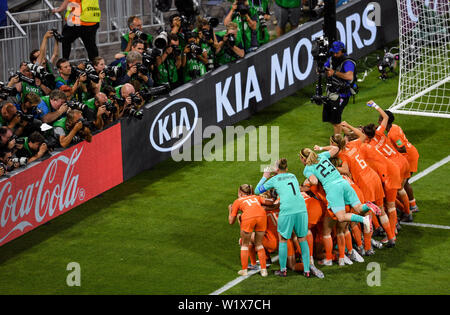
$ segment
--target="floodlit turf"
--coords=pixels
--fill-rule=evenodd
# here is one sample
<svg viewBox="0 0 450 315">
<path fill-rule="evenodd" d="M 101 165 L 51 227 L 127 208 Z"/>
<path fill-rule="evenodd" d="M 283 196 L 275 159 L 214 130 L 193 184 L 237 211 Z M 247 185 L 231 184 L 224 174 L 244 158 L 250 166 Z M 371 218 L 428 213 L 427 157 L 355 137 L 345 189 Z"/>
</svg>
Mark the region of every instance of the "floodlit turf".
<svg viewBox="0 0 450 315">
<path fill-rule="evenodd" d="M 229 226 L 227 206 L 235 200 L 239 184 L 247 183 L 256 185 L 261 176 L 259 169 L 261 162 L 175 162 L 168 160 L 41 227 L 0 248 L 0 294 L 209 294 L 236 278 L 240 266 L 238 240 L 239 236 L 239 225 Z M 263 279 L 258 275 L 253 276 L 224 293 L 227 294 L 448 294 L 450 290 L 450 231 L 410 226 L 405 226 L 399 234 L 397 248 L 380 250 L 364 263 L 345 267 L 319 267 L 325 272 L 326 279 L 306 279 L 290 271 L 287 279 L 281 279 L 273 276 Z M 240 124 L 244 126 L 280 126 L 280 156 L 288 158 L 289 170 L 303 180 L 301 173 L 303 169 L 296 156 L 301 146 L 326 145 L 333 128 L 321 122 L 321 108 L 308 100 L 313 89 L 308 88 L 277 103 Z M 396 115 L 396 122 L 401 125 L 408 138 L 420 152 L 419 172 L 450 154 L 449 119 Z M 450 226 L 450 177 L 450 165 L 447 164 L 413 184 L 421 212 L 415 215 L 415 222 Z M 378 73 L 374 71 L 360 84 L 361 90 L 354 105 L 351 100 L 344 113 L 344 119 L 355 125 L 376 122 L 378 114 L 363 104 L 372 98 L 383 108 L 393 103 L 397 90 L 397 78 L 382 81 L 377 78 Z M 81 267 L 81 287 L 66 286 L 67 266 L 70 262 L 78 262 Z M 381 287 L 368 287 L 366 280 L 370 272 L 366 270 L 367 262 L 378 262 L 381 268 Z M 269 271 L 279 269 L 276 263 Z"/>
</svg>

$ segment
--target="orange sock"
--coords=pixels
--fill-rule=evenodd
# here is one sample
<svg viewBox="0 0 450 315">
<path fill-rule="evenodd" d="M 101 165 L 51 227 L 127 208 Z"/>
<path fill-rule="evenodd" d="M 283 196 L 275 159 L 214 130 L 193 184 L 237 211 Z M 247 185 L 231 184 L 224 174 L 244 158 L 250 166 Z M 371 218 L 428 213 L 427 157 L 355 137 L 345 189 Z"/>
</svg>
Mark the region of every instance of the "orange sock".
<svg viewBox="0 0 450 315">
<path fill-rule="evenodd" d="M 256 253 L 255 248 L 253 244 L 251 244 L 248 246 L 248 250 L 251 264 L 254 265 L 256 265 Z"/>
<path fill-rule="evenodd" d="M 353 248 L 352 245 L 352 238 L 349 230 L 346 230 L 345 235 L 344 233 L 345 239 L 346 249 L 347 247 L 348 252 L 351 252 Z"/>
<path fill-rule="evenodd" d="M 257 249 L 258 259 L 259 257 L 260 265 L 261 269 L 266 269 L 266 257 L 264 248 L 261 244 Z"/>
<path fill-rule="evenodd" d="M 354 225 L 352 228 L 353 239 L 354 238 L 357 245 L 357 246 L 361 246 L 362 244 L 361 232 L 360 228 L 358 224 Z"/>
<path fill-rule="evenodd" d="M 409 200 L 407 195 L 405 191 L 405 193 L 398 196 L 402 198 L 401 199 L 403 205 L 403 209 L 402 211 L 407 215 L 411 214 L 410 213 L 409 204 Z"/>
<path fill-rule="evenodd" d="M 324 235 L 323 238 L 324 245 L 326 256 L 326 260 L 332 260 L 332 256 L 333 242 L 331 236 L 332 235 Z"/>
<path fill-rule="evenodd" d="M 367 250 L 371 249 L 371 242 L 372 234 L 374 233 L 370 232 L 368 233 L 364 233 L 364 249 Z"/>
<path fill-rule="evenodd" d="M 241 261 L 242 269 L 244 270 L 248 268 L 248 260 L 249 254 L 248 247 L 246 246 L 241 246 Z"/>
<path fill-rule="evenodd" d="M 397 213 L 395 208 L 391 208 L 393 209 L 388 209 L 388 214 L 390 225 L 392 230 L 392 234 L 395 236 L 396 235 L 395 230 L 396 232 L 397 217 Z"/>
<path fill-rule="evenodd" d="M 294 271 L 300 272 L 304 271 L 304 268 L 303 263 L 296 263 L 294 267 Z"/>
<path fill-rule="evenodd" d="M 377 217 L 371 210 L 372 222 L 374 226 L 374 229 L 378 229 L 380 226 L 380 222 L 379 222 Z"/>
<path fill-rule="evenodd" d="M 309 248 L 311 258 L 313 255 L 314 245 L 314 241 L 312 233 L 308 233 L 307 236 L 306 236 Z"/>
<path fill-rule="evenodd" d="M 339 255 L 339 258 L 344 258 L 345 254 L 345 238 L 344 233 L 340 233 L 338 234 L 337 235 L 337 239 Z"/>
<path fill-rule="evenodd" d="M 395 234 L 392 233 L 392 229 L 390 223 L 390 219 L 387 214 L 380 216 L 380 221 L 387 235 L 388 239 L 393 239 L 393 238 Z"/>
<path fill-rule="evenodd" d="M 414 198 L 413 200 L 410 200 L 409 203 L 410 207 L 412 207 L 416 206 L 416 202 Z"/>
</svg>

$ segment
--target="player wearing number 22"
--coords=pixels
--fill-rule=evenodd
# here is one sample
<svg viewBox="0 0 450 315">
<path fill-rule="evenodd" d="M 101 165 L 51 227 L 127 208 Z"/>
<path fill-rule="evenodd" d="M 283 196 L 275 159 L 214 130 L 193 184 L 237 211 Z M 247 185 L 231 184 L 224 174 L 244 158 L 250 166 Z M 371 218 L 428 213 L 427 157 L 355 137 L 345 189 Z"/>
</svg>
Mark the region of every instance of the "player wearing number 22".
<svg viewBox="0 0 450 315">
<path fill-rule="evenodd" d="M 329 158 L 333 157 L 339 152 L 339 148 L 335 146 L 319 147 L 315 145 L 315 150 L 324 150 L 326 151 L 317 155 L 314 151 L 308 148 L 302 149 L 299 155 L 302 162 L 306 165 L 303 174 L 308 179 L 304 182 L 309 185 L 317 185 L 319 180 L 325 191 L 329 207 L 335 215 L 339 222 L 362 222 L 367 230 L 371 228 L 371 216 L 362 216 L 345 212 L 345 205 L 350 205 L 359 213 L 365 213 L 371 209 L 377 216 L 382 212 L 377 206 L 372 203 L 361 204 L 361 203 L 355 191 L 350 185 L 340 174 L 330 161 Z"/>
<path fill-rule="evenodd" d="M 288 173 L 287 164 L 287 160 L 284 158 L 277 162 L 277 168 L 275 171 L 276 175 L 269 179 L 270 175 L 270 170 L 265 170 L 264 175 L 258 184 L 255 190 L 255 194 L 260 194 L 270 189 L 274 188 L 280 199 L 280 210 L 278 220 L 278 226 L 277 230 L 279 235 L 279 255 L 280 271 L 275 272 L 276 275 L 283 277 L 287 276 L 287 271 L 286 267 L 288 250 L 287 245 L 287 240 L 291 239 L 293 231 L 297 235 L 302 254 L 302 259 L 304 267 L 304 276 L 310 277 L 310 257 L 309 248 L 306 237 L 308 232 L 308 215 L 306 205 L 301 193 L 298 181 L 294 174 Z"/>
</svg>

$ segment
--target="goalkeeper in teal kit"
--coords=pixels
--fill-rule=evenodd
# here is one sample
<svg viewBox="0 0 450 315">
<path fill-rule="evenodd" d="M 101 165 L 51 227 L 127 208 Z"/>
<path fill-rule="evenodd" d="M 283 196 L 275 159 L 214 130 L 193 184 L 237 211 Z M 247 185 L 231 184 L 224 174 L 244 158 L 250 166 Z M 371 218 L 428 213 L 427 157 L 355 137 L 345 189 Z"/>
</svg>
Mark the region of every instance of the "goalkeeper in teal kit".
<svg viewBox="0 0 450 315">
<path fill-rule="evenodd" d="M 275 189 L 280 198 L 280 212 L 278 220 L 278 231 L 280 239 L 279 246 L 279 253 L 280 271 L 276 271 L 275 274 L 284 277 L 287 275 L 286 267 L 287 259 L 287 240 L 290 239 L 293 231 L 295 232 L 299 240 L 299 244 L 301 249 L 304 268 L 304 275 L 309 278 L 310 272 L 310 267 L 316 268 L 310 265 L 310 258 L 309 247 L 306 238 L 308 231 L 308 215 L 305 202 L 301 194 L 299 184 L 295 175 L 287 172 L 287 159 L 281 159 L 277 164 L 277 175 L 269 179 L 270 173 L 264 171 L 264 176 L 258 184 L 255 190 L 255 194 L 260 194 L 270 189 Z"/>
</svg>

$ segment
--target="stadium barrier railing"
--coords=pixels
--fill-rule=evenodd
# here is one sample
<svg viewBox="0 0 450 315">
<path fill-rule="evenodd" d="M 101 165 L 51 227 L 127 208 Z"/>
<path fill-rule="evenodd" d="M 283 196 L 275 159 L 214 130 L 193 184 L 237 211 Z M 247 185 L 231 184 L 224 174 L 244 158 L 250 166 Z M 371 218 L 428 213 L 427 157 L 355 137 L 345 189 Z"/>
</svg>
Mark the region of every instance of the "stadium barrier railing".
<svg viewBox="0 0 450 315">
<path fill-rule="evenodd" d="M 53 153 L 52 157 L 41 162 L 36 162 L 6 178 L 0 178 L 0 246 L 20 236 L 50 220 L 170 157 L 172 150 L 188 141 L 193 145 L 203 140 L 201 135 L 208 126 L 216 126 L 223 128 L 234 124 L 310 84 L 316 80 L 315 67 L 310 51 L 313 39 L 321 35 L 322 20 L 304 24 L 299 28 L 269 43 L 235 63 L 223 66 L 173 91 L 167 96 L 145 105 L 143 120 L 127 118 L 94 136 L 91 143 L 83 142 L 61 152 Z M 383 2 L 381 9 L 381 27 L 369 22 L 370 13 L 378 1 L 356 0 L 337 10 L 338 37 L 345 42 L 349 55 L 357 59 L 398 38 L 398 27 L 395 1 Z M 178 132 L 180 127 L 187 131 L 183 136 L 177 137 Z"/>
</svg>

